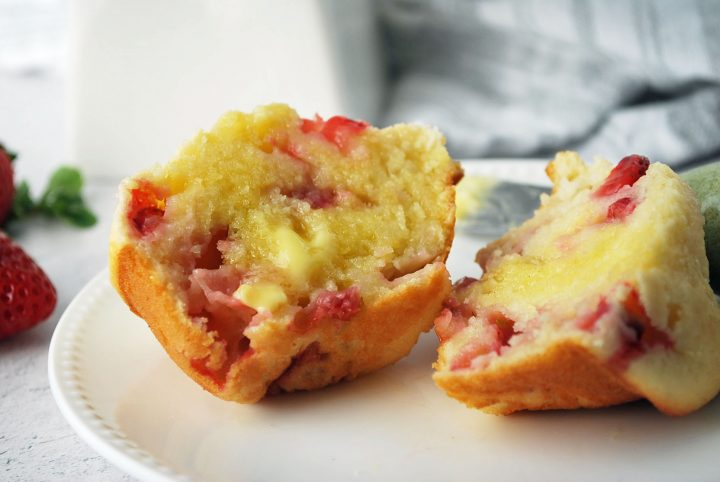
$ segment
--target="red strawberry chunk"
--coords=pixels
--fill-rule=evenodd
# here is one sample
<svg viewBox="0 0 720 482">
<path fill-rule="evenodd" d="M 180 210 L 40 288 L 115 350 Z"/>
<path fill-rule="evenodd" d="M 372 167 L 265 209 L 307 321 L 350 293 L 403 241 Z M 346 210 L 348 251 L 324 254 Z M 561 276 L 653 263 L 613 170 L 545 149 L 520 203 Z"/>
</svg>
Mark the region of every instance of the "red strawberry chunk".
<svg viewBox="0 0 720 482">
<path fill-rule="evenodd" d="M 602 296 L 595 310 L 592 312 L 582 317 L 577 320 L 577 324 L 578 328 L 589 331 L 593 330 L 598 320 L 610 311 L 610 305 L 607 300 L 606 296 Z"/>
<path fill-rule="evenodd" d="M 341 116 L 334 116 L 326 121 L 320 116 L 316 115 L 314 120 L 306 119 L 302 119 L 301 128 L 302 132 L 307 133 L 320 133 L 328 141 L 334 144 L 343 152 L 347 152 L 351 144 L 352 139 L 364 131 L 370 125 L 362 121 L 357 121 Z"/>
<path fill-rule="evenodd" d="M 595 195 L 600 197 L 607 196 L 614 194 L 623 187 L 628 185 L 631 186 L 641 177 L 645 174 L 649 166 L 650 162 L 648 158 L 640 155 L 632 155 L 624 157 L 610 173 L 602 185 L 596 190 Z"/>
<path fill-rule="evenodd" d="M 223 226 L 212 231 L 210 238 L 206 243 L 200 243 L 201 249 L 200 255 L 195 261 L 194 268 L 212 270 L 220 268 L 223 264 L 221 247 L 227 250 L 232 246 L 232 241 L 228 241 L 228 234 L 229 230 L 227 226 Z"/>
<path fill-rule="evenodd" d="M 473 309 L 469 304 L 459 302 L 455 297 L 449 297 L 444 304 L 445 307 L 434 321 L 435 332 L 441 343 L 443 343 L 468 326 L 468 319 L 475 314 Z"/>
<path fill-rule="evenodd" d="M 224 350 L 222 367 L 210 369 L 206 358 L 192 360 L 192 366 L 200 374 L 211 378 L 221 389 L 224 385 L 226 376 L 233 363 L 251 357 L 254 353 L 249 340 L 243 333 L 257 312 L 232 296 L 242 281 L 242 275 L 229 266 L 223 265 L 215 269 L 194 269 L 189 277 L 190 286 L 187 292 L 187 306 L 188 314 L 196 324 L 203 326 L 205 332 L 211 334 L 213 338 Z M 219 230 L 220 237 L 225 230 Z"/>
<path fill-rule="evenodd" d="M 354 286 L 340 292 L 328 291 L 324 291 L 319 294 L 312 304 L 312 311 L 310 317 L 313 321 L 319 321 L 325 319 L 336 319 L 344 321 L 350 320 L 362 307 L 362 298 L 358 286 Z"/>
<path fill-rule="evenodd" d="M 503 314 L 495 311 L 488 316 L 488 320 L 493 326 L 495 330 L 496 338 L 495 342 L 492 347 L 492 350 L 499 354 L 502 347 L 509 346 L 509 340 L 517 333 L 515 330 L 515 322 Z"/>
<path fill-rule="evenodd" d="M 468 318 L 475 315 L 473 307 L 467 303 L 458 301 L 455 297 L 450 297 L 444 302 L 444 306 L 450 310 L 454 316 Z"/>
<path fill-rule="evenodd" d="M 614 202 L 608 207 L 606 217 L 607 221 L 620 221 L 631 214 L 635 209 L 637 205 L 633 199 L 629 197 L 624 197 Z"/>
<path fill-rule="evenodd" d="M 641 343 L 648 348 L 656 346 L 661 346 L 667 348 L 671 348 L 675 345 L 667 333 L 655 327 L 647 313 L 641 301 L 637 290 L 633 289 L 624 302 L 624 308 L 631 319 L 636 320 L 642 326 L 640 336 Z"/>
<path fill-rule="evenodd" d="M 54 287 L 44 272 L 28 255 L 5 234 L 0 233 L 0 339 L 33 327 L 51 315 L 57 303 L 57 295 Z"/>
<path fill-rule="evenodd" d="M 444 343 L 445 342 L 459 332 L 466 328 L 468 323 L 468 319 L 460 316 L 454 316 L 452 311 L 446 307 L 434 321 L 435 332 L 439 339 L 440 343 Z"/>
<path fill-rule="evenodd" d="M 454 357 L 450 366 L 450 370 L 460 370 L 471 367 L 476 358 L 494 353 L 500 355 L 504 347 L 510 346 L 510 339 L 521 332 L 515 330 L 515 321 L 498 311 L 493 311 L 486 315 L 485 323 L 480 332 L 474 335 L 473 339 L 464 345 Z M 467 313 L 467 309 L 459 305 L 459 309 L 454 314 L 452 308 L 446 308 L 435 321 L 435 331 L 440 339 L 441 343 L 459 331 L 463 330 L 468 324 L 468 316 L 473 316 Z M 462 316 L 459 311 L 465 312 Z"/>
<path fill-rule="evenodd" d="M 325 122 L 322 117 L 316 114 L 314 119 L 301 118 L 301 131 L 304 133 L 321 132 Z"/>
<path fill-rule="evenodd" d="M 322 291 L 310 304 L 297 314 L 291 326 L 293 330 L 303 333 L 309 330 L 315 326 L 320 322 L 327 319 L 333 319 L 343 321 L 348 321 L 362 309 L 363 303 L 359 288 L 355 285 L 343 291 Z"/>
<path fill-rule="evenodd" d="M 625 315 L 620 326 L 622 341 L 622 345 L 610 360 L 611 366 L 624 371 L 633 360 L 644 354 L 647 350 L 657 347 L 671 350 L 674 346 L 674 342 L 668 334 L 654 326 L 641 301 L 637 290 L 633 288 L 624 302 Z"/>
<path fill-rule="evenodd" d="M 145 180 L 141 180 L 137 182 L 137 186 L 131 190 L 131 197 L 128 212 L 128 218 L 135 229 L 140 235 L 146 235 L 153 231 L 161 222 L 165 211 L 165 203 L 167 195 L 162 189 Z"/>
</svg>

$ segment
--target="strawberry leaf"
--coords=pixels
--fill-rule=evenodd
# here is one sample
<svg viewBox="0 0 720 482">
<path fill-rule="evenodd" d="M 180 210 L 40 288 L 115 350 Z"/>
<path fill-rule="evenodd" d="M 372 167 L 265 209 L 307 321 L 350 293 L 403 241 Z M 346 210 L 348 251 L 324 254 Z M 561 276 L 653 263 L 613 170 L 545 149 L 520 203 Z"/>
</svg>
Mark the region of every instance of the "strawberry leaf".
<svg viewBox="0 0 720 482">
<path fill-rule="evenodd" d="M 77 169 L 65 166 L 62 166 L 54 172 L 49 181 L 43 198 L 54 195 L 55 193 L 60 192 L 69 195 L 79 195 L 83 185 L 83 177 Z"/>
<path fill-rule="evenodd" d="M 88 227 L 93 225 L 97 222 L 97 218 L 86 205 L 81 193 L 84 180 L 79 171 L 73 167 L 61 166 L 52 176 L 38 205 L 41 211 L 51 216 L 59 218 L 80 227 Z"/>
<path fill-rule="evenodd" d="M 11 219 L 21 219 L 26 217 L 32 213 L 36 208 L 36 204 L 31 197 L 30 188 L 26 181 L 22 181 L 19 185 L 16 186 L 16 191 L 13 200 L 11 212 Z"/>
</svg>

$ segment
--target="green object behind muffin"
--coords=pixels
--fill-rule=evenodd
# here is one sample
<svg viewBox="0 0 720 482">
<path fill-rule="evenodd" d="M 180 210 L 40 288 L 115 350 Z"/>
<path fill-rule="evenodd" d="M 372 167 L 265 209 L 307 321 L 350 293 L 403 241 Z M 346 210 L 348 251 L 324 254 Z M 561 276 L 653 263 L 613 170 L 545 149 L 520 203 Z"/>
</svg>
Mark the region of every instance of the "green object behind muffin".
<svg viewBox="0 0 720 482">
<path fill-rule="evenodd" d="M 710 283 L 716 293 L 720 291 L 720 161 L 698 167 L 682 174 L 682 178 L 690 185 L 697 195 L 705 221 L 704 227 L 706 248 L 710 269 Z"/>
</svg>

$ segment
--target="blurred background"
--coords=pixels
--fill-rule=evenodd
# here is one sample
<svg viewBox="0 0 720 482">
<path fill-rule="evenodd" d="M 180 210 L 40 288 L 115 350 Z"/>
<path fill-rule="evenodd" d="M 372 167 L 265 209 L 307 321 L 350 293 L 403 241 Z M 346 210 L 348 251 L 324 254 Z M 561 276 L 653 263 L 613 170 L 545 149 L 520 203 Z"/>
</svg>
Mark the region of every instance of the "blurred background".
<svg viewBox="0 0 720 482">
<path fill-rule="evenodd" d="M 613 161 L 633 151 L 675 165 L 712 159 L 720 149 L 720 1 L 485 0 L 268 0 L 0 0 L 0 140 L 24 155 L 18 169 L 48 170 L 45 163 L 61 161 L 79 164 L 89 176 L 118 177 L 170 158 L 181 143 L 229 109 L 248 110 L 259 104 L 277 101 L 293 104 L 304 116 L 342 114 L 382 125 L 403 121 L 420 121 L 438 126 L 447 135 L 450 152 L 457 158 L 550 157 L 555 150 L 572 148 L 589 157 L 600 153 Z"/>
</svg>

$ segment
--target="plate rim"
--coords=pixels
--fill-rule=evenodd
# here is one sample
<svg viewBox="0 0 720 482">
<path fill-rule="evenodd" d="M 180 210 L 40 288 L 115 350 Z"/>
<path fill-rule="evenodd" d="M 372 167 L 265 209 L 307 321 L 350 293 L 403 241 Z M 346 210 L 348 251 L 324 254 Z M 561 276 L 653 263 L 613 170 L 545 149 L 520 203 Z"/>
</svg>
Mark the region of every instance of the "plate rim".
<svg viewBox="0 0 720 482">
<path fill-rule="evenodd" d="M 52 395 L 62 415 L 80 438 L 103 457 L 124 472 L 140 480 L 151 481 L 174 482 L 178 480 L 194 480 L 188 476 L 177 472 L 141 448 L 131 446 L 129 438 L 119 430 L 113 427 L 93 408 L 84 392 L 79 374 L 60 377 L 60 370 L 78 370 L 78 361 L 72 359 L 72 347 L 61 346 L 63 342 L 74 345 L 78 343 L 77 335 L 72 332 L 79 329 L 76 325 L 83 320 L 83 314 L 89 304 L 95 301 L 97 295 L 107 289 L 112 289 L 109 280 L 109 271 L 107 267 L 92 277 L 72 300 L 62 315 L 53 333 L 48 352 L 48 378 Z M 114 445 L 112 441 L 124 445 L 123 449 Z M 96 421 L 92 427 L 91 420 Z"/>
</svg>

